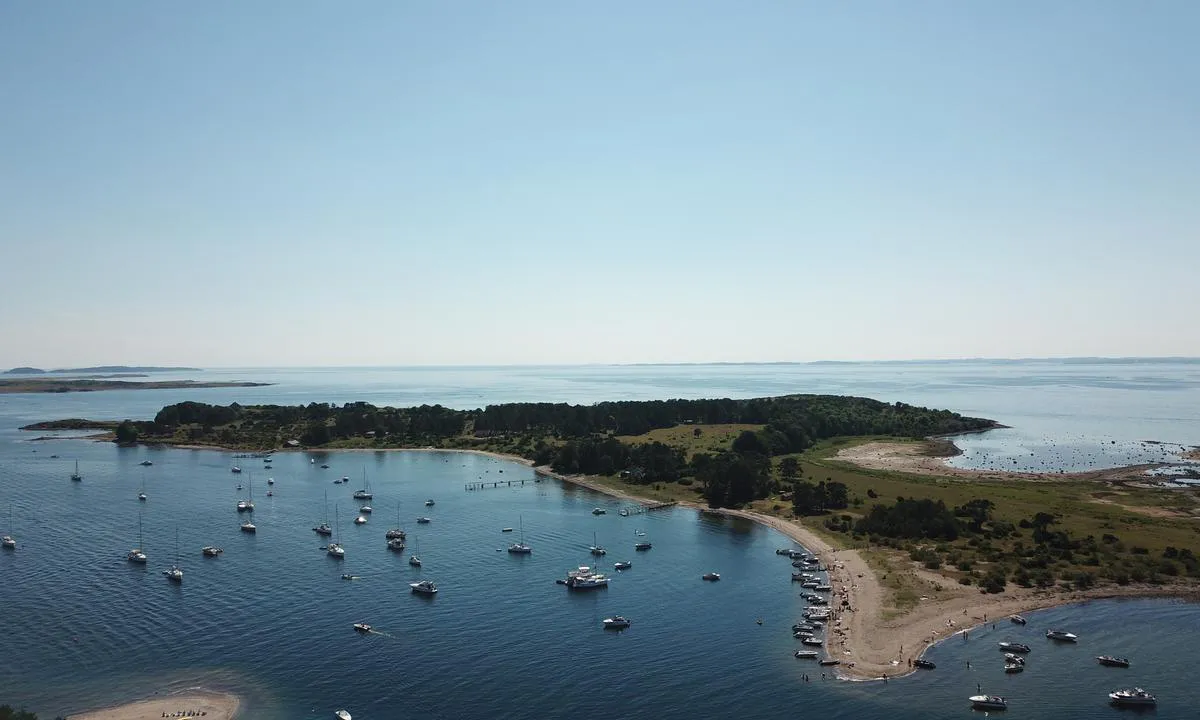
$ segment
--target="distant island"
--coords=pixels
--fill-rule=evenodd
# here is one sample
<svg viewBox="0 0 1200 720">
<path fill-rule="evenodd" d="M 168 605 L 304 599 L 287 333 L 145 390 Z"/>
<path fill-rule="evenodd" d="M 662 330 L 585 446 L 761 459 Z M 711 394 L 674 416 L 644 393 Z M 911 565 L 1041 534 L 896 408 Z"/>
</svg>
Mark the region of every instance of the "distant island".
<svg viewBox="0 0 1200 720">
<path fill-rule="evenodd" d="M 100 379 L 56 379 L 40 378 L 0 379 L 0 394 L 89 392 L 111 390 L 142 390 L 165 389 L 240 387 L 257 387 L 273 384 L 257 382 L 173 380 L 165 381 L 139 381 Z"/>
<path fill-rule="evenodd" d="M 203 369 L 190 367 L 135 366 L 115 365 L 73 368 L 47 369 L 26 366 L 14 368 L 0 373 L 6 375 L 35 375 L 58 374 L 109 373 L 141 373 L 164 372 L 199 372 Z"/>
</svg>

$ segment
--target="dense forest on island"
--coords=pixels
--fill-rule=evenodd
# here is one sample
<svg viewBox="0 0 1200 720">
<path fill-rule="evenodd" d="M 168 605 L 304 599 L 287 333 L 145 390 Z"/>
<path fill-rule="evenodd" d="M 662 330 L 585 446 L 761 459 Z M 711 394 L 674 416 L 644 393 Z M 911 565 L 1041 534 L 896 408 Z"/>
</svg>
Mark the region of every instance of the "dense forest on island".
<svg viewBox="0 0 1200 720">
<path fill-rule="evenodd" d="M 472 410 L 456 410 L 433 404 L 405 408 L 379 407 L 363 402 L 337 404 L 224 406 L 187 401 L 162 408 L 152 421 L 122 421 L 114 430 L 118 443 L 153 442 L 212 445 L 241 449 L 378 447 L 428 447 L 485 449 L 513 453 L 565 474 L 616 476 L 635 484 L 674 482 L 696 487 L 711 506 L 737 506 L 773 493 L 796 478 L 773 471 L 772 458 L 802 452 L 821 440 L 836 437 L 883 436 L 913 438 L 980 430 L 997 426 L 992 420 L 962 416 L 953 412 L 847 396 L 795 395 L 770 398 L 604 402 L 588 405 L 557 403 L 508 403 Z M 696 436 L 719 424 L 746 428 L 725 449 L 690 454 L 680 446 L 656 441 L 639 441 L 639 437 L 663 428 L 690 427 Z M 813 499 L 823 508 L 845 507 L 845 498 L 834 491 L 832 499 Z M 47 429 L 57 425 L 44 422 L 28 429 Z"/>
</svg>

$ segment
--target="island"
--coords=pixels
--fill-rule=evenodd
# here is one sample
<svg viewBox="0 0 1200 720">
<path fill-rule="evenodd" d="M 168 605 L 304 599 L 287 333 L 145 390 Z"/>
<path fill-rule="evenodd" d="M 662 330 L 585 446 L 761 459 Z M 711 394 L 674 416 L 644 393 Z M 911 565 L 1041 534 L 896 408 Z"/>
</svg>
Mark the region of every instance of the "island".
<svg viewBox="0 0 1200 720">
<path fill-rule="evenodd" d="M 138 373 L 175 372 L 202 372 L 201 368 L 184 367 L 142 366 L 108 365 L 74 368 L 62 368 L 49 370 L 27 366 L 14 368 L 0 373 L 9 375 L 76 374 L 105 373 Z"/>
<path fill-rule="evenodd" d="M 839 674 L 865 678 L 904 675 L 929 644 L 983 622 L 1006 622 L 1009 614 L 1093 598 L 1120 596 L 1195 596 L 1200 590 L 1200 556 L 1194 518 L 1200 515 L 1200 489 L 1163 489 L 1140 466 L 1096 473 L 1039 475 L 950 469 L 943 460 L 958 451 L 952 436 L 1002 427 L 997 421 L 947 411 L 857 397 L 790 395 L 764 398 L 602 402 L 589 405 L 516 402 L 463 411 L 432 404 L 406 408 L 379 407 L 363 402 L 298 406 L 179 403 L 163 407 L 153 419 L 111 421 L 65 420 L 24 429 L 97 429 L 114 442 L 265 452 L 303 452 L 437 450 L 487 453 L 533 466 L 539 474 L 647 505 L 693 508 L 712 522 L 744 518 L 776 529 L 816 556 L 829 573 L 831 619 L 841 631 L 829 635 L 826 651 L 841 662 Z"/>
<path fill-rule="evenodd" d="M 64 379 L 39 378 L 0 379 L 0 394 L 29 393 L 53 393 L 90 392 L 112 390 L 139 390 L 248 387 L 268 386 L 273 383 L 230 381 L 198 381 L 188 380 L 140 381 L 88 378 Z"/>
</svg>

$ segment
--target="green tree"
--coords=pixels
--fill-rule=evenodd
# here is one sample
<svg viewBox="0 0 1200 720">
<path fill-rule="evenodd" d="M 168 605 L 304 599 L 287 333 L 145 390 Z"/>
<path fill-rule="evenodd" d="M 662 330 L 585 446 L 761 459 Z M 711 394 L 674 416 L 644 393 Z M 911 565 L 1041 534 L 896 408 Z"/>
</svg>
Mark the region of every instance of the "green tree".
<svg viewBox="0 0 1200 720">
<path fill-rule="evenodd" d="M 136 443 L 138 439 L 138 431 L 136 426 L 129 420 L 124 420 L 118 426 L 115 433 L 115 439 L 118 444 L 129 444 Z"/>
<path fill-rule="evenodd" d="M 0 705 L 0 720 L 37 720 L 36 714 L 22 710 L 17 710 L 8 705 Z"/>
<path fill-rule="evenodd" d="M 794 457 L 789 456 L 782 459 L 779 466 L 780 474 L 784 481 L 793 482 L 798 478 L 800 470 L 799 461 Z"/>
</svg>

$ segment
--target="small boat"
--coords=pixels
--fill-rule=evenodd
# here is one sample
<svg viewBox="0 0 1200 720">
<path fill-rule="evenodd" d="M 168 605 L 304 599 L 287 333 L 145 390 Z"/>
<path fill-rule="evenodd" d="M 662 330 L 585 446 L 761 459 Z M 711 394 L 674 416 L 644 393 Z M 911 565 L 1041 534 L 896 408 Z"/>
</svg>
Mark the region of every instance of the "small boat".
<svg viewBox="0 0 1200 720">
<path fill-rule="evenodd" d="M 406 545 L 404 539 L 398 538 L 387 539 L 387 545 L 388 549 L 397 552 L 402 552 L 406 549 Z"/>
<path fill-rule="evenodd" d="M 268 490 L 266 494 L 266 496 L 271 497 L 273 496 L 273 491 L 269 490 Z"/>
<path fill-rule="evenodd" d="M 823 646 L 824 642 L 820 638 L 812 637 L 805 637 L 801 639 L 802 643 L 809 646 L 814 646 L 819 647 Z"/>
<path fill-rule="evenodd" d="M 832 592 L 833 589 L 832 586 L 825 584 L 821 584 L 814 589 L 819 592 Z"/>
<path fill-rule="evenodd" d="M 257 529 L 255 524 L 251 520 L 247 520 L 240 525 L 241 532 L 255 534 Z"/>
<path fill-rule="evenodd" d="M 802 587 L 808 589 L 816 589 L 820 585 L 819 581 L 811 580 L 806 580 L 802 583 Z M 795 577 L 795 574 L 792 575 Z"/>
<path fill-rule="evenodd" d="M 235 466 L 231 467 L 231 472 L 235 474 L 238 474 L 242 472 L 242 469 L 238 466 Z"/>
<path fill-rule="evenodd" d="M 774 551 L 776 555 L 786 556 L 790 556 L 792 549 L 788 548 L 778 548 Z"/>
<path fill-rule="evenodd" d="M 605 629 L 617 629 L 617 630 L 629 628 L 631 624 L 631 621 L 624 617 L 619 615 L 603 620 L 603 625 Z"/>
<path fill-rule="evenodd" d="M 416 553 L 410 556 L 408 561 L 411 566 L 418 567 L 422 567 L 422 562 L 419 556 L 419 540 L 418 538 L 417 543 Z"/>
<path fill-rule="evenodd" d="M 1010 674 L 1022 672 L 1024 669 L 1024 663 L 1005 663 L 1004 668 L 1004 672 Z"/>
<path fill-rule="evenodd" d="M 840 664 L 840 660 L 829 658 L 822 660 L 818 663 L 822 666 L 835 666 Z"/>
<path fill-rule="evenodd" d="M 629 516 L 629 512 L 627 509 L 623 508 L 619 510 L 618 514 L 623 517 L 627 517 Z"/>
<path fill-rule="evenodd" d="M 328 469 L 330 466 L 327 464 L 321 464 L 320 467 L 322 469 Z"/>
<path fill-rule="evenodd" d="M 145 460 L 138 464 L 145 467 L 152 466 L 153 462 L 149 460 Z"/>
<path fill-rule="evenodd" d="M 373 512 L 373 508 L 369 505 L 364 505 L 360 507 L 360 513 L 369 514 Z"/>
<path fill-rule="evenodd" d="M 354 623 L 353 626 L 354 630 L 364 633 L 368 633 L 372 631 L 372 626 L 366 623 Z"/>
<path fill-rule="evenodd" d="M 915 668 L 931 670 L 936 668 L 936 664 L 931 661 L 923 659 L 914 660 L 913 665 Z"/>
<path fill-rule="evenodd" d="M 968 697 L 971 704 L 974 709 L 987 710 L 1005 710 L 1007 707 L 1007 701 L 1002 697 L 998 696 L 980 695 Z"/>
<path fill-rule="evenodd" d="M 1105 656 L 1097 656 L 1098 663 L 1105 666 L 1126 668 L 1130 667 L 1130 662 L 1128 659 L 1119 657 L 1105 655 Z"/>
<path fill-rule="evenodd" d="M 720 581 L 720 574 L 715 572 L 710 572 L 702 575 L 702 579 L 706 581 Z"/>
<path fill-rule="evenodd" d="M 342 484 L 343 481 L 340 479 L 335 479 L 333 482 L 333 484 Z"/>
<path fill-rule="evenodd" d="M 794 656 L 799 659 L 817 659 L 819 656 L 819 652 L 814 650 L 795 650 Z"/>
<path fill-rule="evenodd" d="M 367 522 L 367 517 L 360 515 L 355 518 L 354 522 L 357 526 L 363 524 Z"/>
<path fill-rule="evenodd" d="M 438 589 L 435 583 L 429 580 L 423 580 L 418 582 L 410 583 L 410 587 L 413 593 L 430 595 L 438 593 Z"/>
<path fill-rule="evenodd" d="M 352 720 L 351 714 L 347 711 L 343 709 L 339 709 L 334 713 L 335 717 L 339 720 Z"/>
<path fill-rule="evenodd" d="M 73 481 L 81 481 L 83 478 L 79 471 L 78 460 L 75 463 L 75 469 L 69 478 Z M 56 455 L 51 457 L 57 457 Z"/>
<path fill-rule="evenodd" d="M 268 478 L 268 482 L 267 480 L 268 485 L 274 485 L 275 483 L 274 479 L 272 478 Z"/>
<path fill-rule="evenodd" d="M 179 550 L 178 549 L 178 528 L 176 534 L 176 562 L 167 570 L 163 570 L 163 574 L 170 582 L 181 583 L 183 579 L 183 572 L 178 563 Z"/>
<path fill-rule="evenodd" d="M 16 545 L 15 539 L 10 535 L 5 535 L 0 538 L 0 546 L 7 549 L 15 549 Z"/>
<path fill-rule="evenodd" d="M 1021 625 L 1023 626 L 1027 624 L 1027 620 L 1022 616 L 1018 614 L 1010 616 L 1010 621 L 1015 624 Z"/>
<path fill-rule="evenodd" d="M 599 515 L 606 514 L 607 510 L 603 508 L 597 507 L 592 510 L 592 515 Z"/>
<path fill-rule="evenodd" d="M 999 648 L 1003 651 L 1015 653 L 1027 653 L 1031 652 L 1031 648 L 1029 646 L 1019 643 L 1003 641 L 998 643 Z"/>
<path fill-rule="evenodd" d="M 415 521 L 419 524 L 427 524 L 431 522 L 431 518 L 427 517 L 420 517 Z"/>
<path fill-rule="evenodd" d="M 1156 697 L 1141 688 L 1116 690 L 1109 693 L 1110 703 L 1119 707 L 1152 707 L 1156 705 Z"/>
<path fill-rule="evenodd" d="M 235 490 L 240 491 L 243 489 L 243 485 L 240 483 L 236 486 Z"/>
<path fill-rule="evenodd" d="M 623 570 L 632 568 L 632 563 L 628 561 L 619 561 L 614 564 L 614 570 Z"/>
<path fill-rule="evenodd" d="M 435 501 L 432 499 L 427 499 L 424 504 L 427 507 L 431 507 L 435 505 Z"/>
<path fill-rule="evenodd" d="M 360 577 L 352 574 L 342 574 L 341 577 L 344 580 L 350 581 L 351 580 L 356 580 Z"/>
<path fill-rule="evenodd" d="M 1046 630 L 1046 637 L 1052 640 L 1068 642 L 1076 642 L 1079 636 L 1063 630 Z"/>
<path fill-rule="evenodd" d="M 568 588 L 578 590 L 585 590 L 607 588 L 609 581 L 608 577 L 600 573 L 594 571 L 588 566 L 579 566 L 578 568 L 567 573 L 567 577 L 563 582 Z"/>
<path fill-rule="evenodd" d="M 1006 662 L 1009 663 L 1024 664 L 1025 660 L 1023 656 L 1013 653 L 1005 653 L 1004 657 Z"/>
<path fill-rule="evenodd" d="M 792 625 L 792 631 L 795 632 L 806 631 L 813 632 L 818 628 L 814 624 L 808 623 L 797 623 Z"/>
<path fill-rule="evenodd" d="M 147 495 L 143 492 L 139 492 L 137 498 L 138 496 L 138 500 L 143 502 L 147 500 Z"/>
<path fill-rule="evenodd" d="M 504 533 L 508 533 L 513 532 L 513 528 L 509 527 L 507 527 L 502 529 L 503 534 Z"/>
<path fill-rule="evenodd" d="M 652 543 L 644 541 L 636 543 L 634 547 L 636 551 L 646 551 L 652 549 Z"/>
<path fill-rule="evenodd" d="M 802 639 L 810 638 L 815 636 L 815 630 L 798 630 L 793 632 L 793 638 L 804 640 Z"/>
<path fill-rule="evenodd" d="M 202 555 L 209 557 L 215 557 L 223 553 L 223 549 L 219 547 L 213 546 L 206 546 L 202 548 Z"/>
</svg>

